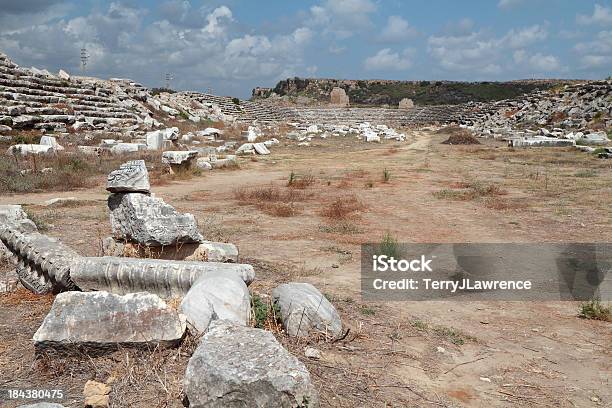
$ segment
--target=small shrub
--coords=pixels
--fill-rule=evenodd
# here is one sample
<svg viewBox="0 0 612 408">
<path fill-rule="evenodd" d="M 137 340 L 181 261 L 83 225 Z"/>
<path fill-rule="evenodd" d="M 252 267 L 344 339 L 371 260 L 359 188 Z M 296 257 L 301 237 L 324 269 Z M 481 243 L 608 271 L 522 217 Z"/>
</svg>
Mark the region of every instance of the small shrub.
<svg viewBox="0 0 612 408">
<path fill-rule="evenodd" d="M 597 299 L 594 299 L 590 301 L 583 303 L 580 307 L 580 312 L 579 316 L 586 319 L 599 320 L 608 322 L 612 321 L 612 309 L 604 305 Z"/>
<path fill-rule="evenodd" d="M 292 171 L 289 177 L 287 186 L 290 187 L 300 189 L 304 189 L 314 184 L 315 180 L 314 176 L 308 174 L 300 177 Z"/>
<path fill-rule="evenodd" d="M 182 119 L 189 120 L 190 115 L 186 112 L 182 111 L 179 111 L 179 115 Z"/>
<path fill-rule="evenodd" d="M 232 101 L 235 105 L 240 105 L 240 100 L 238 98 L 234 97 L 233 96 Z"/>
<path fill-rule="evenodd" d="M 379 246 L 378 251 L 378 255 L 384 255 L 398 259 L 400 258 L 399 253 L 399 247 L 397 242 L 393 236 L 388 232 L 383 236 L 383 237 Z"/>
<path fill-rule="evenodd" d="M 389 170 L 385 168 L 383 171 L 383 181 L 384 183 L 388 183 L 389 182 L 391 178 L 391 174 Z"/>
<path fill-rule="evenodd" d="M 321 211 L 321 215 L 328 218 L 335 220 L 341 220 L 350 218 L 356 215 L 357 212 L 361 210 L 363 206 L 354 195 L 350 195 L 352 196 L 337 199 L 332 202 L 329 206 L 325 208 Z"/>
<path fill-rule="evenodd" d="M 252 306 L 252 325 L 257 328 L 264 329 L 277 328 L 280 322 L 280 308 L 277 304 L 273 303 L 271 299 L 264 299 L 257 294 L 253 294 L 251 298 Z"/>
</svg>

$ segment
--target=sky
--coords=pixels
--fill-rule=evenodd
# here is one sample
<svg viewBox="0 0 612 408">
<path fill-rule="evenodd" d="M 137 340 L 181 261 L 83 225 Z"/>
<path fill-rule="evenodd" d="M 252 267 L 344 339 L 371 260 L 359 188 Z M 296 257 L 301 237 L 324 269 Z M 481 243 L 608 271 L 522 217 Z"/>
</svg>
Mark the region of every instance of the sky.
<svg viewBox="0 0 612 408">
<path fill-rule="evenodd" d="M 410 1 L 390 0 L 190 0 L 118 0 L 110 2 L 95 0 L 0 0 L 0 50 L 21 66 L 44 68 L 56 73 L 60 68 L 75 74 L 80 74 L 80 48 L 86 48 L 89 55 L 86 74 L 103 78 L 115 77 L 130 78 L 149 87 L 163 87 L 167 73 L 172 74 L 171 87 L 178 90 L 211 91 L 216 94 L 249 97 L 255 86 L 273 87 L 279 80 L 294 76 L 351 79 L 443 80 L 487 81 L 532 78 L 604 78 L 612 75 L 612 0 L 414 0 Z"/>
</svg>

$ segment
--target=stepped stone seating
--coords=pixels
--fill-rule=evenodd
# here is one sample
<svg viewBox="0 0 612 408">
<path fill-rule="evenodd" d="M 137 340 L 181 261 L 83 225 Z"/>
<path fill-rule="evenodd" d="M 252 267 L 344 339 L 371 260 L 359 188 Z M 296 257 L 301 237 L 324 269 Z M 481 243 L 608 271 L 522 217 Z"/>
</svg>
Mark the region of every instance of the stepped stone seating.
<svg viewBox="0 0 612 408">
<path fill-rule="evenodd" d="M 0 122 L 15 128 L 36 128 L 55 129 L 82 122 L 101 129 L 113 129 L 130 126 L 143 122 L 139 115 L 145 115 L 143 109 L 135 109 L 125 102 L 131 97 L 128 93 L 118 94 L 118 89 L 110 89 L 104 86 L 102 81 L 94 82 L 73 78 L 68 80 L 46 74 L 42 71 L 20 68 L 5 55 L 0 52 Z"/>
<path fill-rule="evenodd" d="M 267 123 L 292 122 L 347 125 L 357 125 L 364 122 L 369 122 L 373 124 L 418 125 L 433 123 L 470 123 L 476 119 L 500 108 L 505 101 L 494 104 L 482 104 L 472 103 L 460 105 L 418 106 L 408 109 L 372 108 L 322 107 L 283 107 L 261 100 L 250 101 L 246 100 L 239 100 L 236 104 L 232 98 L 209 94 L 193 92 L 181 92 L 180 95 L 195 101 L 203 105 L 216 105 L 223 114 L 233 116 L 237 122 L 248 123 L 254 122 Z"/>
</svg>

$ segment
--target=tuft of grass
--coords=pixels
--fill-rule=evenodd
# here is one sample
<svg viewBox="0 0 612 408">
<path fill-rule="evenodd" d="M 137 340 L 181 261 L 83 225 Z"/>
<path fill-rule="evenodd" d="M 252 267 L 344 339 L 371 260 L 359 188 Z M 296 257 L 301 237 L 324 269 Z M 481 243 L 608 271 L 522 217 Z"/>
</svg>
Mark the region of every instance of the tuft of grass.
<svg viewBox="0 0 612 408">
<path fill-rule="evenodd" d="M 345 220 L 345 221 L 334 222 L 328 225 L 320 225 L 318 230 L 324 233 L 341 234 L 343 235 L 358 234 L 363 231 L 355 224 Z"/>
<path fill-rule="evenodd" d="M 476 181 L 478 182 L 470 182 L 454 183 L 453 187 L 457 187 L 457 189 L 445 189 L 438 191 L 432 193 L 434 197 L 441 199 L 445 199 L 463 201 L 467 201 L 482 197 L 491 197 L 508 194 L 498 184 L 487 184 Z"/>
<path fill-rule="evenodd" d="M 397 242 L 393 236 L 388 232 L 383 236 L 383 237 L 379 246 L 378 253 L 380 255 L 384 255 L 395 258 L 395 259 L 399 259 L 399 247 Z"/>
<path fill-rule="evenodd" d="M 300 189 L 304 189 L 314 184 L 316 179 L 310 174 L 299 176 L 292 171 L 289 176 L 287 186 L 290 187 Z"/>
<path fill-rule="evenodd" d="M 573 175 L 576 177 L 583 178 L 588 178 L 595 177 L 597 176 L 597 172 L 592 169 L 586 169 L 577 172 Z"/>
<path fill-rule="evenodd" d="M 419 330 L 421 331 L 425 331 L 428 329 L 428 325 L 427 323 L 422 321 L 423 320 L 416 319 L 410 323 L 412 327 L 414 327 Z"/>
<path fill-rule="evenodd" d="M 608 322 L 612 322 L 612 308 L 602 304 L 599 299 L 593 299 L 580 305 L 580 312 L 579 316 L 582 318 L 594 320 L 599 320 Z"/>
<path fill-rule="evenodd" d="M 364 315 L 367 316 L 371 316 L 375 315 L 376 311 L 372 308 L 367 306 L 363 306 L 360 308 L 360 312 Z"/>
<path fill-rule="evenodd" d="M 384 183 L 388 183 L 389 182 L 391 178 L 391 174 L 389 170 L 385 168 L 383 171 L 383 181 Z"/>
</svg>

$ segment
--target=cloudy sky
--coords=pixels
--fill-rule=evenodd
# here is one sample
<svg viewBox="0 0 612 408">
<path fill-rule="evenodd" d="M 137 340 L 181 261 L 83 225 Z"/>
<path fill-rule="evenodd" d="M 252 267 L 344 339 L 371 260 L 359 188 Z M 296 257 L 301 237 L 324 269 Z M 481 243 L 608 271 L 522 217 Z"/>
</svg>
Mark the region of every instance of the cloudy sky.
<svg viewBox="0 0 612 408">
<path fill-rule="evenodd" d="M 79 51 L 84 46 L 90 55 L 87 74 L 102 77 L 129 77 L 151 87 L 164 85 L 165 73 L 172 72 L 174 89 L 206 90 L 211 87 L 214 93 L 247 97 L 254 86 L 272 86 L 280 79 L 295 76 L 308 77 L 409 79 L 498 80 L 525 78 L 601 78 L 612 75 L 612 0 L 440 0 L 418 1 L 384 0 L 258 0 L 168 0 L 164 1 L 120 0 L 109 2 L 94 0 L 0 0 L 0 49 L 20 65 L 79 73 Z"/>
</svg>

